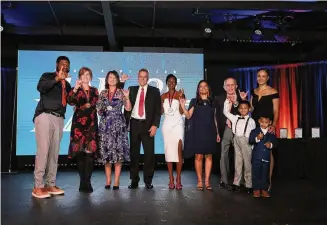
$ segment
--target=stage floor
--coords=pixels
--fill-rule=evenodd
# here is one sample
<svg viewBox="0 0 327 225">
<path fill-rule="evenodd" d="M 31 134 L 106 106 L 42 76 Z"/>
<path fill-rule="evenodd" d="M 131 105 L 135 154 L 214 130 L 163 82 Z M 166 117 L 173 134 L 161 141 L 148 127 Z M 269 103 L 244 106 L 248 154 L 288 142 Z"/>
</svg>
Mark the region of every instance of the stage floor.
<svg viewBox="0 0 327 225">
<path fill-rule="evenodd" d="M 57 185 L 65 189 L 65 195 L 53 197 L 49 199 L 37 199 L 30 197 L 33 185 L 33 175 L 31 171 L 8 175 L 2 174 L 1 183 L 1 220 L 3 225 L 116 225 L 218 225 L 228 224 L 247 225 L 311 224 L 327 224 L 327 196 L 324 185 L 315 185 L 309 181 L 304 180 L 292 181 L 275 181 L 271 199 L 253 199 L 244 192 L 238 193 L 229 192 L 218 188 L 218 178 L 214 174 L 212 178 L 213 191 L 196 191 L 197 180 L 194 171 L 184 171 L 182 181 L 184 186 L 182 191 L 171 190 L 167 189 L 168 177 L 166 171 L 156 171 L 153 183 L 155 189 L 147 190 L 141 182 L 138 189 L 130 191 L 127 187 L 129 183 L 129 175 L 127 171 L 122 173 L 120 189 L 115 191 L 104 189 L 105 178 L 103 171 L 95 171 L 92 180 L 94 192 L 89 195 L 78 192 L 79 177 L 75 171 L 58 171 Z"/>
</svg>

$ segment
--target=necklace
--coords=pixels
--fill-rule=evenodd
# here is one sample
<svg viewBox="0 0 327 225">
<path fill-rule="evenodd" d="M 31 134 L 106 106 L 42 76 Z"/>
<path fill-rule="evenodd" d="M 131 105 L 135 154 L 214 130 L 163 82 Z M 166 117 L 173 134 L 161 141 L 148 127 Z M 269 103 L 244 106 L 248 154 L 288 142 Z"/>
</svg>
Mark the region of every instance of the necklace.
<svg viewBox="0 0 327 225">
<path fill-rule="evenodd" d="M 111 105 L 111 102 L 117 90 L 117 88 L 115 88 L 114 92 L 110 92 L 109 88 L 108 91 L 108 96 L 109 104 L 107 108 L 110 112 L 113 108 Z"/>
</svg>

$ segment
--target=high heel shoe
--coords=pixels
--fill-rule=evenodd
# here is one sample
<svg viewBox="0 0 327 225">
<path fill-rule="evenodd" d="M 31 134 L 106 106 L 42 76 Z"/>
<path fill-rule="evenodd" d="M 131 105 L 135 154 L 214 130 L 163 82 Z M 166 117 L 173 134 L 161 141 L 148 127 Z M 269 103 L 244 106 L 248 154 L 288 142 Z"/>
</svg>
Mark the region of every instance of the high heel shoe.
<svg viewBox="0 0 327 225">
<path fill-rule="evenodd" d="M 118 180 L 117 184 L 115 181 L 113 187 L 112 186 L 113 189 L 114 190 L 118 190 L 119 189 L 119 185 L 120 183 Z"/>
<path fill-rule="evenodd" d="M 183 186 L 181 183 L 181 177 L 177 177 L 176 180 L 176 189 L 178 190 L 182 190 L 182 186 Z"/>
<path fill-rule="evenodd" d="M 203 182 L 202 181 L 198 181 L 197 189 L 200 191 L 203 191 L 204 190 L 203 186 Z"/>
<path fill-rule="evenodd" d="M 211 191 L 212 190 L 212 186 L 211 186 L 209 181 L 205 181 L 205 186 L 206 190 Z"/>
<path fill-rule="evenodd" d="M 110 189 L 111 187 L 111 181 L 107 182 L 106 181 L 105 189 Z M 108 184 L 107 185 L 107 183 L 108 183 Z"/>
<path fill-rule="evenodd" d="M 168 185 L 169 189 L 175 189 L 174 178 L 175 177 L 170 177 L 169 180 L 170 180 Z"/>
</svg>

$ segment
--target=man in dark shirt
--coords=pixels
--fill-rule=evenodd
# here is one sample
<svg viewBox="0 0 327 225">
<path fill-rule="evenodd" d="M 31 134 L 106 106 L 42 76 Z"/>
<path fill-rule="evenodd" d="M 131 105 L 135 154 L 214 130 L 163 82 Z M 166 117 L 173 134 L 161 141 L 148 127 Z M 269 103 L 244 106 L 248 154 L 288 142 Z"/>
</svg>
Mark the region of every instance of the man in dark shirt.
<svg viewBox="0 0 327 225">
<path fill-rule="evenodd" d="M 228 186 L 229 166 L 229 149 L 232 144 L 233 140 L 233 135 L 231 127 L 232 127 L 231 121 L 227 119 L 223 112 L 225 99 L 226 101 L 227 97 L 233 104 L 231 108 L 231 113 L 234 115 L 238 114 L 238 102 L 242 100 L 242 99 L 246 100 L 247 93 L 241 92 L 237 89 L 237 83 L 236 79 L 232 78 L 227 78 L 224 82 L 224 88 L 226 93 L 220 95 L 215 98 L 216 112 L 216 117 L 218 124 L 219 133 L 221 136 L 221 152 L 220 167 L 221 179 L 220 184 L 220 188 L 224 188 Z"/>
<path fill-rule="evenodd" d="M 57 58 L 56 65 L 56 72 L 50 73 L 44 73 L 41 77 L 37 86 L 37 89 L 40 93 L 40 100 L 37 105 L 33 119 L 35 126 L 35 132 L 37 144 L 37 150 L 35 160 L 35 166 L 34 177 L 35 183 L 32 195 L 37 198 L 47 198 L 53 195 L 64 194 L 64 191 L 55 185 L 56 180 L 58 157 L 59 156 L 60 144 L 63 134 L 64 120 L 67 102 L 66 101 L 68 93 L 71 88 L 70 84 L 66 81 L 70 68 L 70 60 L 65 56 L 61 56 Z"/>
</svg>

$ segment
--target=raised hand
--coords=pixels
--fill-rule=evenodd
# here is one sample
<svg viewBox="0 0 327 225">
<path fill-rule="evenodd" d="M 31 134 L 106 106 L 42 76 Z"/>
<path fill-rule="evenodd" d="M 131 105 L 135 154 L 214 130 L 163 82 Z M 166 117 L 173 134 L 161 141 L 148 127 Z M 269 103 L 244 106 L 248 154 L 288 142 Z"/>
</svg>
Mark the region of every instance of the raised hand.
<svg viewBox="0 0 327 225">
<path fill-rule="evenodd" d="M 237 98 L 236 94 L 231 94 L 233 95 L 227 95 L 227 99 L 234 104 L 237 100 Z"/>
<path fill-rule="evenodd" d="M 270 133 L 275 134 L 275 130 L 276 130 L 275 126 L 269 126 L 268 131 Z"/>
<path fill-rule="evenodd" d="M 184 89 L 182 87 L 179 91 L 179 93 L 181 98 L 185 98 Z"/>
<path fill-rule="evenodd" d="M 227 94 L 226 100 L 228 104 L 232 104 L 232 101 L 230 96 L 228 95 Z"/>
<path fill-rule="evenodd" d="M 130 93 L 129 89 L 125 89 L 127 90 L 123 90 L 124 97 L 128 99 L 129 97 L 129 93 Z"/>
<path fill-rule="evenodd" d="M 79 80 L 76 80 L 75 88 L 77 89 L 81 87 L 82 83 L 82 81 L 78 79 Z"/>
<path fill-rule="evenodd" d="M 64 67 L 62 65 L 58 73 L 58 76 L 55 78 L 59 81 L 60 80 L 65 80 L 66 78 L 66 74 L 68 74 L 64 71 Z"/>
<path fill-rule="evenodd" d="M 129 79 L 129 76 L 127 74 L 123 73 L 122 72 L 121 81 L 122 82 L 124 82 Z"/>
<path fill-rule="evenodd" d="M 186 101 L 186 99 L 181 97 L 179 99 L 180 104 L 183 106 L 185 105 Z"/>
<path fill-rule="evenodd" d="M 227 99 L 227 105 L 228 111 L 230 111 L 232 107 L 232 101 L 231 100 L 227 98 L 226 101 Z"/>
<path fill-rule="evenodd" d="M 238 90 L 239 92 L 239 94 L 242 100 L 246 100 L 248 92 L 248 90 L 245 94 L 245 92 L 240 92 L 242 91 Z"/>
<path fill-rule="evenodd" d="M 260 140 L 263 138 L 263 133 L 261 132 L 257 135 L 257 139 Z"/>
</svg>

